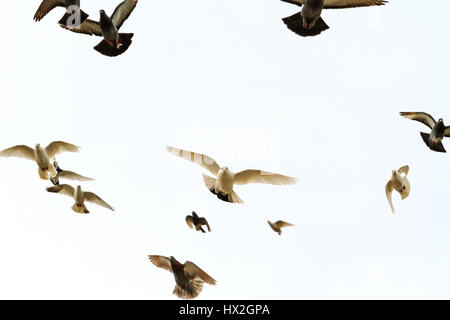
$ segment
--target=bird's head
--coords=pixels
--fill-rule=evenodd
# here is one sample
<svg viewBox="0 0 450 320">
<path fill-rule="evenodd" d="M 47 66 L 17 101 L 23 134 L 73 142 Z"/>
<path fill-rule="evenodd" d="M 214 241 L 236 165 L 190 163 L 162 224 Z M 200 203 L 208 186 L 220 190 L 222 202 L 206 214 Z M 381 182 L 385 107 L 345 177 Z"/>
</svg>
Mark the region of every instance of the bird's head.
<svg viewBox="0 0 450 320">
<path fill-rule="evenodd" d="M 100 15 L 100 19 L 104 19 L 106 18 L 107 20 L 108 16 L 104 10 L 101 10 L 99 11 Z"/>
<path fill-rule="evenodd" d="M 221 173 L 224 173 L 228 171 L 229 171 L 228 167 L 223 167 L 219 170 L 223 172 Z"/>
</svg>

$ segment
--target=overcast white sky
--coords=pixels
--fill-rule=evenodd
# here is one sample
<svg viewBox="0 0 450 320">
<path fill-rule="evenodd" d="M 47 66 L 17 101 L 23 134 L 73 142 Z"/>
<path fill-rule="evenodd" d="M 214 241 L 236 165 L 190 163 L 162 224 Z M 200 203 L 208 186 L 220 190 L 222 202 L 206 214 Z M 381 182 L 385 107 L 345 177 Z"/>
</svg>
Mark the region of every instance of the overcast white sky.
<svg viewBox="0 0 450 320">
<path fill-rule="evenodd" d="M 62 168 L 98 179 L 82 185 L 85 190 L 94 191 L 117 209 L 115 213 L 89 203 L 90 215 L 82 216 L 71 211 L 72 199 L 44 192 L 49 183 L 39 179 L 35 163 L 20 159 L 0 159 L 1 195 L 0 230 L 0 299 L 177 299 L 172 293 L 175 282 L 171 274 L 150 264 L 147 254 L 161 254 L 195 262 L 219 282 L 215 288 L 206 284 L 199 299 L 374 299 L 450 298 L 450 200 L 448 196 L 450 172 L 448 155 L 430 152 L 418 134 L 427 127 L 400 117 L 398 111 L 425 111 L 450 123 L 449 89 L 448 0 L 432 1 L 437 10 L 423 13 L 423 0 L 391 0 L 386 7 L 324 11 L 323 18 L 331 28 L 315 38 L 302 38 L 289 31 L 280 19 L 298 12 L 298 7 L 275 0 L 249 0 L 141 1 L 121 31 L 135 33 L 133 45 L 119 58 L 104 57 L 92 49 L 101 39 L 70 33 L 56 25 L 64 10 L 56 10 L 36 24 L 32 18 L 41 0 L 22 0 L 5 3 L 0 26 L 3 31 L 0 57 L 1 85 L 0 150 L 18 144 L 47 144 L 54 140 L 63 140 L 82 146 L 80 154 L 64 154 L 57 157 Z M 236 206 L 219 201 L 203 186 L 202 168 L 166 153 L 165 145 L 206 153 L 236 172 L 251 167 L 298 177 L 298 185 L 282 187 L 258 185 L 236 187 L 236 192 L 246 203 Z M 411 195 L 403 201 L 394 193 L 395 216 L 391 212 L 383 189 L 393 169 L 410 164 Z M 186 226 L 183 218 L 193 210 L 209 219 L 213 233 L 198 234 Z M 111 14 L 118 1 L 82 1 L 83 9 L 96 20 L 101 7 Z M 264 218 L 294 222 L 298 227 L 286 229 L 282 237 L 271 231 Z M 450 140 L 443 143 L 450 151 Z"/>
</svg>

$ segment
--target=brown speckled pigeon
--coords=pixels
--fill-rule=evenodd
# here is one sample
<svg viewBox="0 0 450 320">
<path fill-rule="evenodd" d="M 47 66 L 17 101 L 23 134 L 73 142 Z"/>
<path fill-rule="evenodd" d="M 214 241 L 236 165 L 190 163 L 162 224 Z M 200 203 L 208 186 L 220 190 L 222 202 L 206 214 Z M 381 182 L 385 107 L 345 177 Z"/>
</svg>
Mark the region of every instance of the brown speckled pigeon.
<svg viewBox="0 0 450 320">
<path fill-rule="evenodd" d="M 289 17 L 283 18 L 283 21 L 290 30 L 303 37 L 314 36 L 329 28 L 328 26 L 321 17 L 322 9 L 334 9 L 349 8 L 371 6 L 378 6 L 383 5 L 388 2 L 385 0 L 281 0 L 281 1 L 297 5 L 303 8 L 301 11 Z"/>
<path fill-rule="evenodd" d="M 173 293 L 180 298 L 185 299 L 192 299 L 197 297 L 200 293 L 202 291 L 204 282 L 205 282 L 211 285 L 216 285 L 216 281 L 205 272 L 193 263 L 194 262 L 187 261 L 183 264 L 179 262 L 172 256 L 168 258 L 163 256 L 155 255 L 149 255 L 148 257 L 153 264 L 158 267 L 173 273 L 175 279 L 176 285 Z"/>
<path fill-rule="evenodd" d="M 426 125 L 433 131 L 429 134 L 422 132 L 420 133 L 425 144 L 433 151 L 445 153 L 446 151 L 442 143 L 443 137 L 450 137 L 450 127 L 444 125 L 443 119 L 440 119 L 436 122 L 432 116 L 426 113 L 422 112 L 400 112 L 400 115 L 408 119 L 418 121 Z"/>
<path fill-rule="evenodd" d="M 128 49 L 132 42 L 133 33 L 119 33 L 119 30 L 123 24 L 128 18 L 136 6 L 138 1 L 139 0 L 125 0 L 117 6 L 110 18 L 104 10 L 100 10 L 100 20 L 99 22 L 88 19 L 81 24 L 78 28 L 71 28 L 61 25 L 64 28 L 77 33 L 81 33 L 89 35 L 96 35 L 104 38 L 94 49 L 100 53 L 107 56 L 114 57 L 123 54 Z"/>
</svg>

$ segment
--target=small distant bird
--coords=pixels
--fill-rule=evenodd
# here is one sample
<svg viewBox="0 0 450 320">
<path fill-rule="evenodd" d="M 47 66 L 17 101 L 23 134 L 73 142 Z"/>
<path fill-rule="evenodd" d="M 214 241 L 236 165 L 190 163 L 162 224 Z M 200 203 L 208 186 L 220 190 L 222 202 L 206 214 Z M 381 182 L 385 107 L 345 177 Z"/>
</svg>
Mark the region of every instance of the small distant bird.
<svg viewBox="0 0 450 320">
<path fill-rule="evenodd" d="M 204 182 L 207 188 L 221 200 L 226 202 L 235 203 L 243 203 L 243 202 L 234 191 L 233 188 L 235 184 L 240 185 L 251 183 L 257 183 L 277 185 L 291 185 L 297 182 L 295 178 L 259 170 L 246 170 L 236 173 L 231 172 L 227 167 L 220 167 L 218 163 L 213 159 L 205 155 L 192 152 L 171 147 L 167 147 L 167 151 L 174 155 L 198 164 L 208 170 L 218 178 L 216 179 L 203 174 Z"/>
<path fill-rule="evenodd" d="M 421 132 L 422 139 L 429 148 L 434 151 L 439 152 L 445 153 L 446 151 L 442 143 L 443 137 L 450 137 L 450 127 L 444 125 L 443 119 L 440 119 L 436 122 L 432 116 L 426 113 L 422 112 L 400 112 L 400 115 L 408 119 L 418 121 L 426 125 L 432 130 L 430 134 L 425 133 Z"/>
<path fill-rule="evenodd" d="M 84 192 L 79 185 L 75 190 L 72 186 L 65 184 L 55 185 L 51 187 L 47 188 L 47 191 L 53 193 L 58 193 L 66 195 L 74 199 L 76 203 L 72 206 L 72 210 L 78 213 L 83 214 L 88 214 L 89 212 L 85 205 L 85 201 L 97 204 L 106 208 L 110 210 L 114 211 L 114 208 L 112 207 L 102 199 L 94 193 L 90 192 Z"/>
<path fill-rule="evenodd" d="M 196 231 L 200 231 L 204 233 L 206 233 L 202 227 L 202 225 L 206 225 L 207 228 L 210 233 L 211 231 L 210 227 L 207 221 L 204 217 L 199 217 L 193 210 L 192 215 L 185 216 L 187 217 L 185 219 L 187 224 L 192 230 L 195 226 Z"/>
<path fill-rule="evenodd" d="M 194 262 L 186 261 L 183 265 L 172 256 L 169 258 L 157 255 L 149 255 L 148 257 L 153 264 L 158 267 L 166 270 L 174 274 L 176 285 L 173 294 L 182 299 L 192 299 L 197 297 L 200 293 L 202 291 L 204 282 L 205 282 L 211 285 L 216 285 L 216 281 L 205 272 L 193 263 Z"/>
<path fill-rule="evenodd" d="M 294 225 L 281 220 L 277 221 L 274 223 L 269 220 L 267 220 L 267 221 L 271 228 L 281 236 L 282 231 L 281 229 L 285 227 L 294 226 Z"/>
<path fill-rule="evenodd" d="M 64 179 L 80 181 L 91 181 L 95 180 L 84 176 L 83 176 L 71 171 L 63 170 L 59 167 L 58 161 L 54 161 L 53 163 L 53 167 L 55 168 L 57 172 L 56 176 L 52 177 L 50 177 L 51 182 L 55 185 L 59 185 L 59 179 Z"/>
<path fill-rule="evenodd" d="M 40 144 L 36 144 L 35 149 L 33 149 L 25 145 L 18 145 L 4 150 L 0 152 L 0 157 L 19 157 L 34 161 L 38 164 L 38 172 L 41 179 L 48 180 L 49 178 L 49 172 L 51 177 L 56 176 L 57 172 L 53 165 L 50 161 L 50 159 L 55 157 L 58 154 L 65 152 L 79 152 L 79 147 L 69 143 L 61 141 L 56 141 L 49 144 L 46 148 L 42 148 Z"/>
<path fill-rule="evenodd" d="M 394 189 L 400 193 L 402 201 L 403 200 L 410 195 L 410 183 L 407 178 L 409 171 L 409 166 L 404 166 L 399 169 L 392 171 L 392 175 L 390 179 L 387 183 L 385 188 L 386 194 L 388 200 L 393 213 L 396 213 L 392 203 L 392 193 Z"/>
<path fill-rule="evenodd" d="M 388 3 L 384 0 L 282 0 L 282 1 L 303 7 L 301 11 L 289 17 L 282 19 L 283 21 L 290 30 L 303 37 L 311 36 L 315 36 L 328 29 L 330 29 L 321 17 L 322 9 L 336 9 L 360 7 L 373 6 L 379 6 Z"/>
<path fill-rule="evenodd" d="M 65 7 L 66 11 L 65 15 L 60 19 L 59 24 L 64 25 L 68 27 L 78 27 L 82 23 L 88 18 L 88 14 L 80 9 L 80 0 L 43 0 L 36 12 L 34 18 L 35 21 L 39 21 L 43 19 L 50 11 L 57 7 Z"/>
<path fill-rule="evenodd" d="M 81 33 L 89 35 L 96 35 L 104 38 L 94 49 L 104 55 L 112 57 L 123 54 L 129 47 L 132 43 L 133 33 L 120 33 L 118 31 L 137 5 L 138 0 L 126 0 L 117 6 L 117 7 L 110 18 L 104 10 L 100 10 L 100 22 L 95 21 L 88 19 L 81 24 L 78 28 L 69 28 L 63 25 L 60 25 L 64 28 L 77 33 Z"/>
</svg>

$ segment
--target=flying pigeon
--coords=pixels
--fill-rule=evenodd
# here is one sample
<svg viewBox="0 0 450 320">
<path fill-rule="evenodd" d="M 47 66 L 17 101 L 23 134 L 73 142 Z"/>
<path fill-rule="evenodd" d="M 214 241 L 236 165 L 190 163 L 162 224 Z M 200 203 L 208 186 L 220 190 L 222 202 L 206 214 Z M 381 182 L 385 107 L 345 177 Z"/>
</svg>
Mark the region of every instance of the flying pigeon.
<svg viewBox="0 0 450 320">
<path fill-rule="evenodd" d="M 450 127 L 444 125 L 443 119 L 439 119 L 437 123 L 432 116 L 426 113 L 422 112 L 400 112 L 400 115 L 408 119 L 413 120 L 419 121 L 427 126 L 432 130 L 430 134 L 425 133 L 421 132 L 422 139 L 429 148 L 434 151 L 439 152 L 445 153 L 446 151 L 442 143 L 443 137 L 450 137 Z"/>
<path fill-rule="evenodd" d="M 400 193 L 402 200 L 409 196 L 410 192 L 410 184 L 406 176 L 408 175 L 409 171 L 409 166 L 404 166 L 399 169 L 392 171 L 392 175 L 390 179 L 387 183 L 385 188 L 386 194 L 388 200 L 393 213 L 396 213 L 392 203 L 392 193 L 394 189 Z"/>
<path fill-rule="evenodd" d="M 57 173 L 54 177 L 50 177 L 50 181 L 55 185 L 59 185 L 59 179 L 64 179 L 80 181 L 91 181 L 95 180 L 84 176 L 83 176 L 71 171 L 63 170 L 59 167 L 58 161 L 54 161 L 52 166 L 56 169 Z"/>
<path fill-rule="evenodd" d="M 51 178 L 57 175 L 57 172 L 53 165 L 49 160 L 58 154 L 65 152 L 79 152 L 79 147 L 72 144 L 61 141 L 56 141 L 49 144 L 46 148 L 42 148 L 40 144 L 36 144 L 35 149 L 33 149 L 25 145 L 18 145 L 4 150 L 0 152 L 0 157 L 19 157 L 34 161 L 38 164 L 38 172 L 41 179 L 49 180 L 49 173 Z"/>
<path fill-rule="evenodd" d="M 193 210 L 192 215 L 185 216 L 187 217 L 185 219 L 187 224 L 192 230 L 195 226 L 196 231 L 200 231 L 204 233 L 206 233 L 202 227 L 202 225 L 206 225 L 207 228 L 210 233 L 211 231 L 211 229 L 207 221 L 204 217 L 199 217 Z"/>
<path fill-rule="evenodd" d="M 197 297 L 200 293 L 202 291 L 204 282 L 205 282 L 211 285 L 216 285 L 216 281 L 205 272 L 193 263 L 194 262 L 186 261 L 183 265 L 172 256 L 169 258 L 157 255 L 149 255 L 148 257 L 153 264 L 158 267 L 173 273 L 176 284 L 173 294 L 182 299 L 192 299 Z"/>
<path fill-rule="evenodd" d="M 76 190 L 72 186 L 65 184 L 60 185 L 55 185 L 46 189 L 49 192 L 54 193 L 58 193 L 66 195 L 73 198 L 75 201 L 74 205 L 72 206 L 72 210 L 78 213 L 83 214 L 88 214 L 89 212 L 85 205 L 85 201 L 97 204 L 106 208 L 110 210 L 114 211 L 114 208 L 112 207 L 102 199 L 94 193 L 90 192 L 84 192 L 79 185 Z"/>
<path fill-rule="evenodd" d="M 110 18 L 104 10 L 100 10 L 100 22 L 95 21 L 88 19 L 81 24 L 78 28 L 69 28 L 63 25 L 60 25 L 64 28 L 77 33 L 81 33 L 89 35 L 96 35 L 104 38 L 94 49 L 104 55 L 112 57 L 120 55 L 124 53 L 128 49 L 132 42 L 133 33 L 120 33 L 118 31 L 137 5 L 138 0 L 126 0 L 117 6 L 117 7 Z"/>
<path fill-rule="evenodd" d="M 285 227 L 294 226 L 294 225 L 281 220 L 277 221 L 274 223 L 269 220 L 267 220 L 267 221 L 271 228 L 281 236 L 281 232 L 282 233 L 281 229 Z"/>
<path fill-rule="evenodd" d="M 289 17 L 282 19 L 283 21 L 289 29 L 299 35 L 304 37 L 317 35 L 329 28 L 328 26 L 321 17 L 322 9 L 336 9 L 383 5 L 388 2 L 385 0 L 281 0 L 281 1 L 297 5 L 303 7 L 301 11 Z"/>
<path fill-rule="evenodd" d="M 89 17 L 86 13 L 80 9 L 80 0 L 43 0 L 36 12 L 34 18 L 35 21 L 39 21 L 43 19 L 50 11 L 57 7 L 65 7 L 66 11 L 65 15 L 60 19 L 59 24 L 69 27 L 78 27 Z"/>
<path fill-rule="evenodd" d="M 257 183 L 277 185 L 291 185 L 297 182 L 295 178 L 259 170 L 247 170 L 236 173 L 231 172 L 227 167 L 220 167 L 216 161 L 205 155 L 192 152 L 171 147 L 167 147 L 167 151 L 174 155 L 198 164 L 210 171 L 213 175 L 217 176 L 217 179 L 203 174 L 204 182 L 208 189 L 221 200 L 232 203 L 243 203 L 243 202 L 234 191 L 233 188 L 235 184 L 240 185 L 251 183 Z"/>
</svg>

